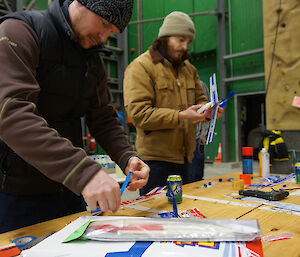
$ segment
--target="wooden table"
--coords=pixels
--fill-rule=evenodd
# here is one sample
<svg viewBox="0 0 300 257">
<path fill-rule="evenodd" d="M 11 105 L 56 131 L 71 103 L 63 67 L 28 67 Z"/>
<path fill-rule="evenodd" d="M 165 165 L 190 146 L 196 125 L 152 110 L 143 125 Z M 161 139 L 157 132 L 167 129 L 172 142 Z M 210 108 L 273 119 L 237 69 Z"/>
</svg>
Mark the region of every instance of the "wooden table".
<svg viewBox="0 0 300 257">
<path fill-rule="evenodd" d="M 264 253 L 264 257 L 272 257 L 280 255 L 286 257 L 300 257 L 300 216 L 272 211 L 270 207 L 265 205 L 258 208 L 259 203 L 242 201 L 228 197 L 228 195 L 234 192 L 232 188 L 232 183 L 227 181 L 228 178 L 238 178 L 240 173 L 237 172 L 226 175 L 185 185 L 183 187 L 183 202 L 178 205 L 178 210 L 185 210 L 197 207 L 207 218 L 220 219 L 257 219 L 262 230 L 263 236 L 276 235 L 284 233 L 291 233 L 294 238 L 285 240 L 269 242 L 262 241 Z M 39 237 L 51 231 L 57 231 L 63 228 L 67 224 L 83 215 L 89 215 L 89 212 L 83 212 L 45 222 L 2 234 L 0 234 L 0 245 L 5 245 L 10 243 L 15 238 L 27 235 Z M 159 211 L 172 211 L 172 205 L 169 204 L 166 197 L 161 198 L 150 200 L 146 202 L 120 209 L 117 213 L 113 214 L 109 212 L 103 215 L 133 216 L 156 216 Z M 300 205 L 300 196 L 291 196 L 279 202 L 293 203 Z M 206 188 L 202 186 L 210 181 L 213 186 Z M 298 185 L 294 183 L 283 183 L 290 187 L 294 187 Z M 275 190 L 281 188 L 283 184 L 273 187 Z M 222 178 L 223 182 L 218 182 L 218 178 Z M 254 174 L 254 181 L 259 178 Z M 270 192 L 270 187 L 265 190 Z"/>
</svg>

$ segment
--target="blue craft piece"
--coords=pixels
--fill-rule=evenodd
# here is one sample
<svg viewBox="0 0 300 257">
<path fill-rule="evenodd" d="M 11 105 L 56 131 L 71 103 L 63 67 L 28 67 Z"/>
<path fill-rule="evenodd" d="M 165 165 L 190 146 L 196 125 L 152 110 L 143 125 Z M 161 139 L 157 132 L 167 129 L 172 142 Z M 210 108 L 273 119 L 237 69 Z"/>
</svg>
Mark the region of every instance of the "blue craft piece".
<svg viewBox="0 0 300 257">
<path fill-rule="evenodd" d="M 129 182 L 130 178 L 132 174 L 132 172 L 128 172 L 130 173 L 126 176 L 125 181 L 122 186 L 121 191 L 120 189 L 121 197 L 124 191 L 127 186 L 127 185 Z M 95 209 L 97 210 L 91 211 L 91 215 L 92 214 L 96 213 L 101 212 L 100 208 Z"/>
<path fill-rule="evenodd" d="M 149 241 L 151 242 L 135 242 L 133 246 L 127 251 L 119 252 L 111 252 L 106 254 L 105 257 L 141 257 L 144 253 L 151 245 L 153 242 Z"/>
<path fill-rule="evenodd" d="M 173 210 L 174 215 L 177 219 L 179 217 L 177 209 L 177 205 L 176 200 L 172 187 L 168 188 L 171 190 L 168 192 L 167 191 L 167 196 L 170 196 L 170 194 L 172 198 Z"/>
<path fill-rule="evenodd" d="M 223 107 L 227 104 L 227 102 L 230 98 L 234 96 L 234 91 L 231 91 L 226 99 L 224 99 L 220 101 L 220 105 L 218 106 Z"/>
<path fill-rule="evenodd" d="M 129 182 L 130 178 L 132 174 L 132 172 L 129 172 L 127 176 L 126 177 L 125 182 L 123 184 L 120 193 L 121 191 L 121 197 L 123 193 Z"/>
<path fill-rule="evenodd" d="M 172 218 L 176 217 L 174 214 L 174 212 L 166 212 L 162 213 L 157 214 L 162 218 Z"/>
</svg>

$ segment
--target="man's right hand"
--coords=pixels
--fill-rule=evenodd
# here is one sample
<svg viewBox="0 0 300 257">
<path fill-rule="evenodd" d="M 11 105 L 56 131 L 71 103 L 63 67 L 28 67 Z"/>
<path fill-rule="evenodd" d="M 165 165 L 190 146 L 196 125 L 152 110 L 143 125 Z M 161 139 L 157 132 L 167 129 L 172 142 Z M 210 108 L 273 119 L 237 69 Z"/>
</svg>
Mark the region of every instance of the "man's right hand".
<svg viewBox="0 0 300 257">
<path fill-rule="evenodd" d="M 179 112 L 178 117 L 179 120 L 184 120 L 201 121 L 205 121 L 207 117 L 208 118 L 211 119 L 212 113 L 213 108 L 209 108 L 199 114 L 197 111 L 198 110 L 203 106 L 203 104 L 199 104 L 197 105 L 193 105 L 186 109 L 187 110 L 181 111 Z M 223 108 L 219 107 L 218 109 L 217 118 L 221 118 L 224 110 Z"/>
<path fill-rule="evenodd" d="M 205 111 L 200 114 L 196 111 L 202 107 L 203 105 L 204 104 L 199 104 L 197 105 L 193 105 L 186 109 L 187 110 L 181 111 L 179 112 L 178 117 L 179 120 L 187 120 L 200 121 L 204 121 L 206 119 L 206 115 L 207 115 L 206 111 Z"/>
<path fill-rule="evenodd" d="M 86 202 L 91 210 L 95 210 L 99 207 L 101 211 L 105 212 L 111 210 L 109 211 L 115 212 L 119 209 L 121 201 L 120 187 L 118 183 L 112 178 L 102 170 L 99 170 L 92 178 L 84 188 L 82 194 Z"/>
</svg>

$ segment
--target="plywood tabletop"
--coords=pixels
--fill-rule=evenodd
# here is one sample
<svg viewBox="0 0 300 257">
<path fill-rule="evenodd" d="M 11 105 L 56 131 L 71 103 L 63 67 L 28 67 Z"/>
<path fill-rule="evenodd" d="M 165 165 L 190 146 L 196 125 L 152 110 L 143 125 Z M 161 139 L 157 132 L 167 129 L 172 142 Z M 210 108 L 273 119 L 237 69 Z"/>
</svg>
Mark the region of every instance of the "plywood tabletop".
<svg viewBox="0 0 300 257">
<path fill-rule="evenodd" d="M 189 184 L 183 186 L 183 202 L 178 205 L 178 210 L 185 210 L 194 208 L 198 208 L 207 218 L 218 219 L 257 219 L 261 228 L 263 236 L 275 235 L 279 235 L 283 233 L 291 233 L 294 238 L 272 242 L 266 242 L 262 239 L 264 254 L 265 257 L 271 257 L 276 256 L 284 250 L 284 257 L 300 257 L 300 219 L 299 215 L 283 213 L 271 206 L 262 205 L 256 202 L 244 201 L 231 198 L 230 194 L 238 192 L 232 189 L 232 182 L 228 182 L 228 178 L 238 179 L 241 172 L 236 172 L 230 174 Z M 83 215 L 89 215 L 89 211 L 79 213 L 41 223 L 6 233 L 0 235 L 0 245 L 10 244 L 12 240 L 18 237 L 28 235 L 39 237 L 51 231 L 58 231 L 72 221 Z M 134 216 L 157 216 L 157 212 L 172 211 L 172 204 L 169 203 L 166 196 L 161 197 L 121 209 L 116 213 L 107 212 L 103 215 Z M 295 196 L 291 195 L 280 202 L 290 203 L 300 205 L 300 196 Z M 285 183 L 287 187 L 297 186 L 297 184 L 291 183 Z M 283 184 L 273 187 L 275 190 L 281 188 Z M 254 173 L 254 181 L 260 179 Z M 203 186 L 211 181 L 211 186 L 205 187 Z M 271 191 L 270 187 L 262 190 Z M 222 178 L 222 182 L 219 182 L 219 178 Z"/>
</svg>

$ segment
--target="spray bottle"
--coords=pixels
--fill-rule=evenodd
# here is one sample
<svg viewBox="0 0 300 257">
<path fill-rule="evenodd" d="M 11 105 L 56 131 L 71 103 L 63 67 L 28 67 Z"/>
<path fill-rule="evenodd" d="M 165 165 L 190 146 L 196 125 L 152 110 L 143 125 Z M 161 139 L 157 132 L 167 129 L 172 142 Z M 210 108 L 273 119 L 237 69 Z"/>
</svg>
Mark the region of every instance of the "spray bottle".
<svg viewBox="0 0 300 257">
<path fill-rule="evenodd" d="M 264 148 L 262 148 L 262 149 L 259 153 L 259 176 L 266 177 L 270 175 L 270 156 L 268 151 Z"/>
</svg>

